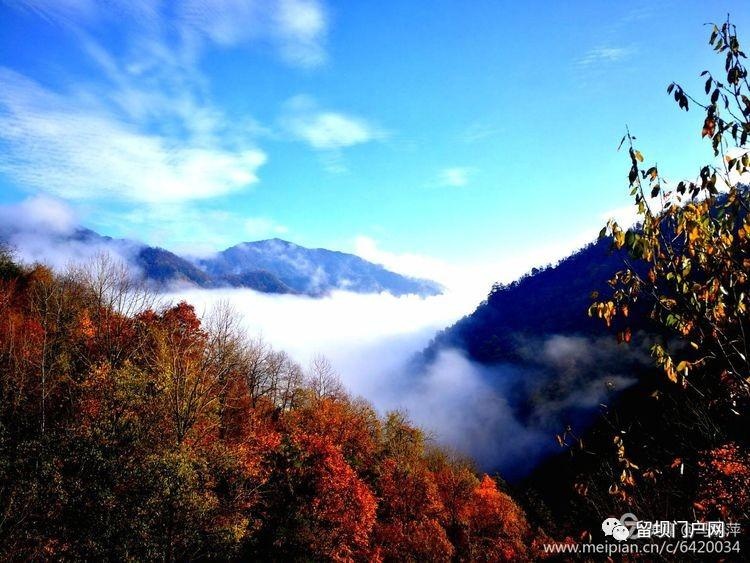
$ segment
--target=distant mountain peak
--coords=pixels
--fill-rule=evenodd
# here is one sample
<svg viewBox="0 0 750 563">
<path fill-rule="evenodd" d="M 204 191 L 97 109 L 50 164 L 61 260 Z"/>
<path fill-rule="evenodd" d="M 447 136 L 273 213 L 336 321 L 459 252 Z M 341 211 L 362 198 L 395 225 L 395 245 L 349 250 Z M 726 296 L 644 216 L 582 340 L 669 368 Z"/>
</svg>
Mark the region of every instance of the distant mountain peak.
<svg viewBox="0 0 750 563">
<path fill-rule="evenodd" d="M 321 295 L 334 290 L 345 290 L 363 293 L 389 292 L 395 295 L 415 294 L 423 296 L 435 295 L 442 292 L 442 287 L 433 281 L 408 277 L 388 270 L 383 266 L 369 262 L 356 255 L 320 248 L 309 248 L 278 238 L 240 243 L 210 257 L 197 260 L 196 264 L 208 274 L 222 278 L 241 276 L 248 272 L 261 271 L 274 275 L 286 286 L 299 293 L 314 295 Z"/>
<path fill-rule="evenodd" d="M 102 251 L 111 253 L 132 264 L 146 282 L 160 288 L 176 284 L 186 284 L 205 288 L 228 287 L 244 287 L 267 293 L 288 293 L 320 296 L 335 290 L 342 290 L 364 293 L 388 292 L 397 295 L 416 294 L 422 296 L 436 295 L 442 292 L 441 286 L 433 281 L 404 276 L 351 254 L 320 248 L 310 249 L 280 238 L 274 238 L 240 243 L 209 257 L 189 259 L 165 249 L 126 239 L 117 239 L 101 235 L 92 230 L 81 227 L 65 232 L 32 233 L 17 232 L 7 226 L 0 229 L 0 239 L 17 249 L 21 257 L 29 261 L 49 262 L 59 260 L 61 256 L 74 256 L 81 261 Z"/>
<path fill-rule="evenodd" d="M 294 247 L 298 247 L 299 245 L 283 239 L 277 237 L 273 237 L 275 238 L 263 239 L 255 241 L 246 241 L 235 246 L 274 246 Z"/>
</svg>

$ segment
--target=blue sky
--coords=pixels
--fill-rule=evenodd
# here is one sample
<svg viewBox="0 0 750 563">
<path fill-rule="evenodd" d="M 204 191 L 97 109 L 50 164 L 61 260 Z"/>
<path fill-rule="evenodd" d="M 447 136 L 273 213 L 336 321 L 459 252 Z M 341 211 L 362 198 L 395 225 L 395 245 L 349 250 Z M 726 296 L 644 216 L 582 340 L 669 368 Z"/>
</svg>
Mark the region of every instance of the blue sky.
<svg viewBox="0 0 750 563">
<path fill-rule="evenodd" d="M 627 122 L 641 142 L 642 151 L 673 179 L 692 176 L 711 153 L 700 141 L 699 115 L 680 113 L 664 91 L 673 78 L 700 93 L 699 72 L 720 62 L 708 51 L 706 23 L 729 13 L 750 39 L 750 19 L 741 2 L 564 2 L 439 1 L 325 2 L 313 0 L 143 2 L 78 0 L 0 0 L 0 205 L 14 205 L 30 197 L 66 204 L 82 224 L 108 235 L 131 237 L 179 251 L 205 252 L 242 241 L 279 236 L 305 245 L 436 258 L 451 263 L 499 261 L 557 243 L 569 249 L 597 232 L 606 215 L 627 205 L 625 156 L 615 150 Z"/>
</svg>

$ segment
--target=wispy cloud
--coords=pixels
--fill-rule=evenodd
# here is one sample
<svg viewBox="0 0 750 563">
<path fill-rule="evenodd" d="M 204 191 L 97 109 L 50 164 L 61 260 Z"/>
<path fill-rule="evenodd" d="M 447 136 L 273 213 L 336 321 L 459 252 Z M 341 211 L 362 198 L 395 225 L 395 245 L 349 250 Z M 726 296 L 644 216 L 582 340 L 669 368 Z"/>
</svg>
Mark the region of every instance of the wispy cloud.
<svg viewBox="0 0 750 563">
<path fill-rule="evenodd" d="M 302 66 L 316 66 L 325 62 L 324 39 L 328 24 L 328 18 L 325 10 L 321 4 L 313 0 L 282 0 L 277 15 L 278 33 L 282 55 L 289 61 Z"/>
<path fill-rule="evenodd" d="M 460 134 L 459 139 L 465 143 L 475 143 L 495 136 L 501 132 L 502 128 L 495 124 L 482 121 L 476 121 L 472 123 Z"/>
<path fill-rule="evenodd" d="M 206 41 L 225 47 L 233 46 L 255 40 L 269 43 L 275 46 L 283 59 L 296 66 L 315 67 L 326 61 L 325 40 L 328 28 L 327 13 L 322 3 L 316 0 L 273 0 L 266 2 L 239 0 L 187 0 L 180 5 L 177 11 L 180 31 L 185 41 L 185 45 L 196 53 L 202 49 Z"/>
<path fill-rule="evenodd" d="M 5 3 L 14 8 L 37 15 L 53 23 L 76 27 L 90 24 L 104 20 L 109 20 L 127 17 L 135 19 L 143 25 L 154 21 L 159 18 L 158 11 L 159 3 L 148 0 L 111 0 L 105 3 L 94 0 L 5 0 Z"/>
<path fill-rule="evenodd" d="M 176 4 L 136 0 L 113 0 L 104 4 L 93 0 L 14 0 L 8 5 L 67 30 L 95 71 L 84 82 L 71 79 L 52 85 L 0 66 L 0 171 L 26 189 L 86 203 L 88 209 L 112 219 L 147 217 L 164 219 L 159 228 L 180 234 L 187 217 L 201 216 L 192 205 L 207 205 L 212 199 L 246 190 L 259 181 L 258 171 L 267 160 L 266 153 L 255 140 L 269 131 L 251 117 L 231 118 L 212 102 L 208 78 L 201 69 L 202 57 L 209 48 L 230 48 L 253 42 L 267 45 L 291 66 L 313 67 L 324 63 L 328 16 L 321 0 L 270 0 L 266 2 L 234 0 L 185 0 Z M 310 137 L 319 145 L 346 146 L 360 142 L 369 134 L 360 122 L 336 121 L 336 112 L 327 112 L 315 123 L 329 129 L 329 134 Z M 117 26 L 123 35 L 118 50 L 109 50 L 97 38 L 104 24 Z M 249 230 L 259 234 L 264 223 L 250 221 Z M 234 216 L 231 222 L 242 233 L 246 225 Z M 268 232 L 277 232 L 282 227 L 274 224 Z"/>
<path fill-rule="evenodd" d="M 330 112 L 321 112 L 295 119 L 292 125 L 292 129 L 299 138 L 308 142 L 315 149 L 337 149 L 367 142 L 373 139 L 373 134 L 368 124 L 363 120 L 340 113 Z"/>
<path fill-rule="evenodd" d="M 133 274 L 138 270 L 133 263 L 133 258 L 138 249 L 137 245 L 129 241 L 80 238 L 76 236 L 77 218 L 71 209 L 63 201 L 45 196 L 34 196 L 16 204 L 0 205 L 0 240 L 11 248 L 17 259 L 29 264 L 39 262 L 61 271 L 72 265 L 84 263 L 103 253 L 110 255 L 119 262 L 132 265 Z"/>
<path fill-rule="evenodd" d="M 316 150 L 333 151 L 383 138 L 384 134 L 379 128 L 365 119 L 357 116 L 335 111 L 321 109 L 313 98 L 306 96 L 296 96 L 287 102 L 285 114 L 282 118 L 283 127 L 295 138 L 305 142 Z"/>
<path fill-rule="evenodd" d="M 229 148 L 191 136 L 175 138 L 147 132 L 145 125 L 125 119 L 97 100 L 103 99 L 93 91 L 77 95 L 56 93 L 11 70 L 0 68 L 0 81 L 5 85 L 0 92 L 0 169 L 23 185 L 40 189 L 68 199 L 92 199 L 111 198 L 136 202 L 155 203 L 205 199 L 237 191 L 257 181 L 257 169 L 267 160 L 264 152 L 252 147 Z M 185 121 L 186 128 L 197 124 Z"/>
<path fill-rule="evenodd" d="M 499 260 L 486 260 L 467 262 L 450 262 L 426 255 L 411 253 L 398 253 L 384 249 L 375 238 L 364 235 L 360 235 L 354 238 L 352 251 L 366 260 L 382 265 L 392 271 L 408 276 L 429 279 L 436 281 L 452 292 L 467 298 L 467 303 L 478 302 L 482 300 L 493 283 L 500 281 L 509 281 L 529 269 L 534 263 L 526 259 L 522 261 L 509 257 Z"/>
<path fill-rule="evenodd" d="M 475 174 L 476 170 L 470 167 L 449 167 L 439 171 L 436 184 L 443 187 L 465 187 L 470 183 L 471 177 Z"/>
<path fill-rule="evenodd" d="M 41 232 L 51 234 L 66 234 L 72 232 L 77 225 L 77 219 L 72 209 L 63 202 L 59 200 L 45 196 L 34 196 L 15 204 L 0 206 L 0 231 L 5 230 L 16 232 Z"/>
<path fill-rule="evenodd" d="M 93 0 L 4 0 L 12 7 L 41 17 L 51 22 L 79 30 L 105 21 L 116 22 L 128 19 L 136 23 L 142 34 L 159 34 L 161 42 L 174 31 L 177 38 L 169 47 L 183 57 L 197 57 L 208 44 L 224 47 L 232 47 L 254 41 L 270 43 L 284 60 L 293 65 L 307 67 L 320 65 L 326 61 L 325 43 L 329 25 L 327 10 L 321 0 L 186 0 L 176 3 L 165 3 L 149 0 L 111 0 L 104 2 Z"/>
<path fill-rule="evenodd" d="M 254 218 L 249 218 L 244 221 L 244 231 L 246 235 L 252 238 L 260 238 L 268 236 L 274 236 L 288 233 L 289 229 L 285 226 L 276 222 L 269 218 L 265 217 L 256 217 Z"/>
<path fill-rule="evenodd" d="M 615 63 L 629 58 L 634 52 L 633 48 L 625 47 L 600 46 L 590 50 L 577 60 L 576 64 L 581 67 L 589 67 L 598 65 Z"/>
<path fill-rule="evenodd" d="M 200 205 L 184 204 L 149 206 L 126 212 L 117 212 L 105 213 L 100 219 L 100 223 L 105 226 L 105 232 L 111 232 L 106 226 L 112 224 L 127 227 L 120 230 L 122 236 L 148 242 L 153 245 L 161 246 L 182 255 L 199 257 L 208 256 L 240 242 L 280 236 L 287 236 L 290 231 L 288 227 L 271 216 L 261 215 L 249 215 L 241 210 L 229 210 L 209 202 Z"/>
</svg>

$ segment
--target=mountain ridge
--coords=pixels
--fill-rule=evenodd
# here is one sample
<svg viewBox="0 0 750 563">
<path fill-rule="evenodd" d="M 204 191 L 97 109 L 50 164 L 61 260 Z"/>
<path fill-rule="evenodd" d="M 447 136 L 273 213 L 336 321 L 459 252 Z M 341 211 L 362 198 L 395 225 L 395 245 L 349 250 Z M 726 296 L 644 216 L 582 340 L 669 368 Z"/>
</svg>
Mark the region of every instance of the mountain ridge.
<svg viewBox="0 0 750 563">
<path fill-rule="evenodd" d="M 59 266 L 62 258 L 66 253 L 79 260 L 93 256 L 98 251 L 113 253 L 135 267 L 141 280 L 161 291 L 180 284 L 204 288 L 246 288 L 265 293 L 306 295 L 316 297 L 327 295 L 332 291 L 345 290 L 360 293 L 376 293 L 387 292 L 397 296 L 413 294 L 423 297 L 441 294 L 443 289 L 437 282 L 402 275 L 352 254 L 323 248 L 309 248 L 278 238 L 242 242 L 207 257 L 187 257 L 157 246 L 151 246 L 136 240 L 110 237 L 84 227 L 78 227 L 68 230 L 43 229 L 25 230 L 6 225 L 0 228 L 0 239 L 29 261 L 46 262 L 53 258 Z"/>
<path fill-rule="evenodd" d="M 264 271 L 272 274 L 295 292 L 313 295 L 325 294 L 333 289 L 342 289 L 362 293 L 377 293 L 386 291 L 398 296 L 412 294 L 424 296 L 435 295 L 441 292 L 440 286 L 432 281 L 409 277 L 387 270 L 384 266 L 370 262 L 356 255 L 323 248 L 308 248 L 277 237 L 258 241 L 243 242 L 228 248 L 207 259 L 199 259 L 194 262 L 210 275 L 222 278 L 239 275 L 249 271 Z"/>
</svg>

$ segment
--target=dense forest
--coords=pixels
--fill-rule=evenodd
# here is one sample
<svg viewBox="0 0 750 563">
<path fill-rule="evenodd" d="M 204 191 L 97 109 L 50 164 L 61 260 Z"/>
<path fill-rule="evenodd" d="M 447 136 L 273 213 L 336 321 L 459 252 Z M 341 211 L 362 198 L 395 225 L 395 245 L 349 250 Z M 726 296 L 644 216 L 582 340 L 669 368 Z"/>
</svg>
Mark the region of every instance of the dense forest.
<svg viewBox="0 0 750 563">
<path fill-rule="evenodd" d="M 429 445 L 423 433 L 396 412 L 380 418 L 367 402 L 347 396 L 324 358 L 304 371 L 284 353 L 243 335 L 231 310 L 219 308 L 201 322 L 189 304 L 157 306 L 151 295 L 132 285 L 126 272 L 104 258 L 88 268 L 59 275 L 42 266 L 21 267 L 3 253 L 0 264 L 0 541 L 2 559 L 174 560 L 199 559 L 439 561 L 443 560 L 514 561 L 533 558 L 534 539 L 540 538 L 519 507 L 490 476 L 476 474 L 470 464 Z"/>
</svg>

